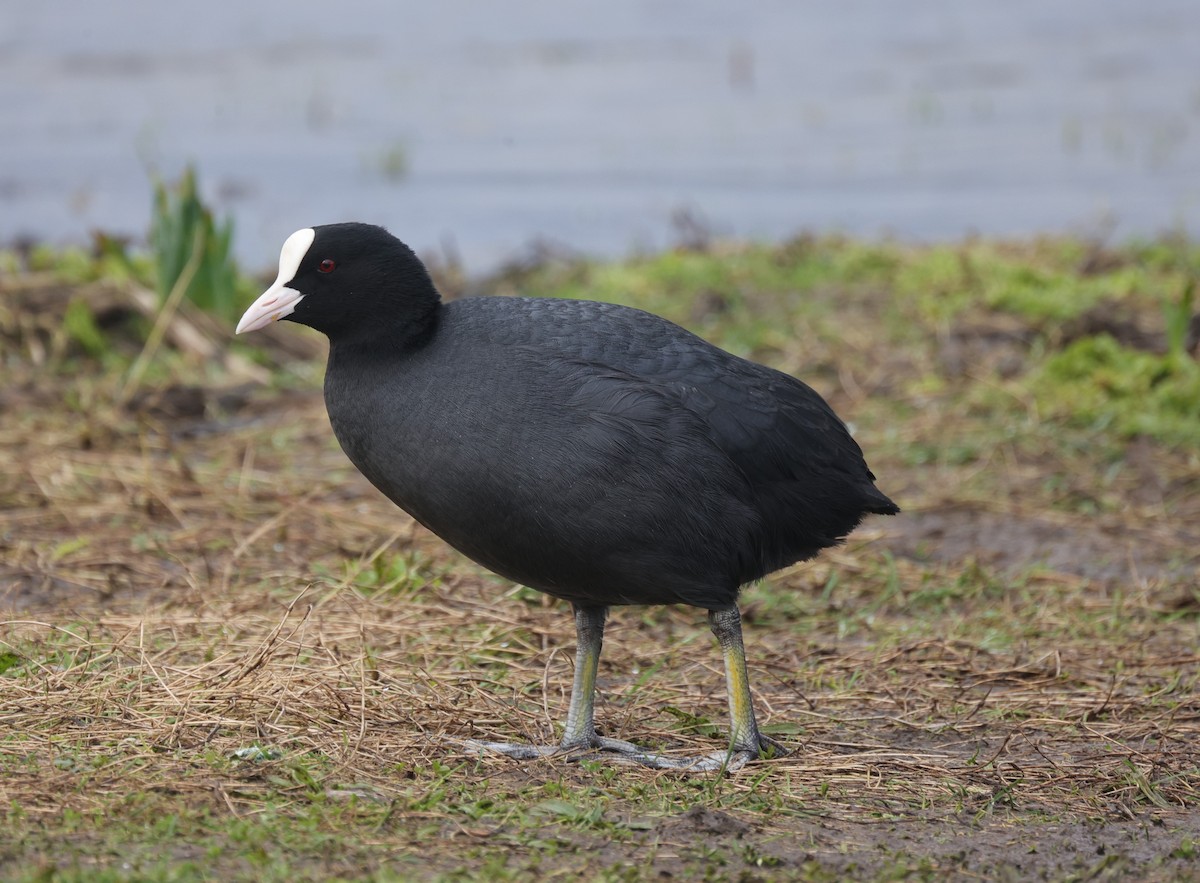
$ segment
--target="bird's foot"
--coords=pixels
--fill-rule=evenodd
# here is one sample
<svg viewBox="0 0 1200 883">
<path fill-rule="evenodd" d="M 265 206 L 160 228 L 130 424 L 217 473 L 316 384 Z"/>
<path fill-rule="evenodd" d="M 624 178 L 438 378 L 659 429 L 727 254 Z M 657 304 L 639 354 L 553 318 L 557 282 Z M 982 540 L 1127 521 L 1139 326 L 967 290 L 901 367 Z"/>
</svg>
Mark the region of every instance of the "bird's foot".
<svg viewBox="0 0 1200 883">
<path fill-rule="evenodd" d="M 567 745 L 535 745 L 477 740 L 463 740 L 457 743 L 470 752 L 496 752 L 520 761 L 561 755 L 571 760 L 610 758 L 620 763 L 635 764 L 655 769 L 689 771 L 693 772 L 736 771 L 752 760 L 783 756 L 788 753 L 781 745 L 763 736 L 759 736 L 760 750 L 754 751 L 744 748 L 713 752 L 699 757 L 675 757 L 652 752 L 627 741 L 595 736 L 586 741 Z"/>
<path fill-rule="evenodd" d="M 769 759 L 773 759 L 785 757 L 793 753 L 780 743 L 773 739 L 763 734 L 759 733 L 756 740 L 757 744 L 757 750 L 748 749 L 740 749 L 748 752 L 752 751 L 756 758 Z"/>
<path fill-rule="evenodd" d="M 482 754 L 488 752 L 495 752 L 519 760 L 528 760 L 552 756 L 561 752 L 562 748 L 557 745 L 540 745 L 498 742 L 483 740 L 467 739 L 469 740 L 450 740 L 455 744 L 460 746 L 469 752 Z"/>
<path fill-rule="evenodd" d="M 556 756 L 562 756 L 569 760 L 581 760 L 602 757 L 610 757 L 620 762 L 634 763 L 657 768 L 674 768 L 680 761 L 650 752 L 630 742 L 595 736 L 588 740 L 573 744 L 549 745 L 537 745 L 476 740 L 463 740 L 456 742 L 468 751 L 481 753 L 494 752 L 519 760 L 525 760 Z"/>
<path fill-rule="evenodd" d="M 734 747 L 726 751 L 719 751 L 691 760 L 681 759 L 675 768 L 688 769 L 698 771 L 720 771 L 735 772 L 751 761 L 762 759 L 772 759 L 786 756 L 791 753 L 779 743 L 768 737 L 759 734 L 756 739 L 757 747 Z"/>
<path fill-rule="evenodd" d="M 687 769 L 700 772 L 719 771 L 736 772 L 751 761 L 762 759 L 772 759 L 786 756 L 790 753 L 783 745 L 762 734 L 757 734 L 751 739 L 755 747 L 745 746 L 735 746 L 726 751 L 719 751 L 694 759 L 680 759 L 673 764 L 671 768 Z"/>
</svg>

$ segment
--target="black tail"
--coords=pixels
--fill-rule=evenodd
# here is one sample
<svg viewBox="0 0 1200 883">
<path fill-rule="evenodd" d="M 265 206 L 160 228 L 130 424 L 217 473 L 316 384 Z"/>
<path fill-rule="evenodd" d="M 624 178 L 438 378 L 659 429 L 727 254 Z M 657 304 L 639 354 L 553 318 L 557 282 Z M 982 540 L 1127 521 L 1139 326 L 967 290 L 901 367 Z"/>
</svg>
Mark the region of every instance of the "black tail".
<svg viewBox="0 0 1200 883">
<path fill-rule="evenodd" d="M 885 515 L 895 515 L 901 511 L 898 505 L 880 491 L 873 484 L 865 489 L 864 511 L 871 513 Z"/>
</svg>

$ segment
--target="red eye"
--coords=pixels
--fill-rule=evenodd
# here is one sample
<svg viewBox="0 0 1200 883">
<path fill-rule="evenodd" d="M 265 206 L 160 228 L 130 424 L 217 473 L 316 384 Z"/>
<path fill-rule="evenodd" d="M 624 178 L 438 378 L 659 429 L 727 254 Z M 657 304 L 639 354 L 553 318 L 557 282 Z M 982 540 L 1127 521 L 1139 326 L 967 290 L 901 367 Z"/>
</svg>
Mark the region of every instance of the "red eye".
<svg viewBox="0 0 1200 883">
<path fill-rule="evenodd" d="M 333 260 L 328 258 L 321 261 L 318 266 L 318 271 L 322 273 L 329 273 L 333 271 L 336 265 Z"/>
</svg>

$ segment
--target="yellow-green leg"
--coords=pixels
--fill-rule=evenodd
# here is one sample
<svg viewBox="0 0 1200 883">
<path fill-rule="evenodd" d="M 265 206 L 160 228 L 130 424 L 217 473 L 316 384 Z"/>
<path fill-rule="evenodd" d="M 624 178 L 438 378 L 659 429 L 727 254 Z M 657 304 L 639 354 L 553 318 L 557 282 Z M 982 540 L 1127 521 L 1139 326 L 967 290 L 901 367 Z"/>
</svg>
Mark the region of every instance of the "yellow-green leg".
<svg viewBox="0 0 1200 883">
<path fill-rule="evenodd" d="M 731 725 L 730 742 L 730 753 L 747 753 L 754 759 L 765 753 L 781 753 L 780 747 L 771 740 L 763 736 L 758 729 L 751 696 L 742 635 L 740 613 L 736 605 L 710 611 L 708 615 L 710 626 L 720 645 L 725 664 Z"/>
</svg>

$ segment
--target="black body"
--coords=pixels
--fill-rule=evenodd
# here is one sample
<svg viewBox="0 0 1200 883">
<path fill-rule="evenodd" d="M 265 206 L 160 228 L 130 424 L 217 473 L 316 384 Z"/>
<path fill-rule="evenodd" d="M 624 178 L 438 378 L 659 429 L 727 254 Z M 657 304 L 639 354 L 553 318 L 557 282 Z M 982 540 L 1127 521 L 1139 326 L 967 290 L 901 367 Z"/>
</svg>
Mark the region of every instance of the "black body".
<svg viewBox="0 0 1200 883">
<path fill-rule="evenodd" d="M 867 513 L 895 514 L 897 506 L 876 489 L 859 447 L 820 395 L 791 376 L 730 355 L 662 318 L 615 304 L 548 299 L 473 298 L 442 304 L 423 267 L 409 249 L 380 228 L 348 223 L 320 228 L 290 286 L 305 295 L 289 318 L 328 333 L 331 344 L 324 396 L 338 441 L 358 469 L 390 499 L 463 554 L 509 579 L 583 606 L 684 603 L 712 610 L 734 604 L 741 585 L 839 543 Z M 333 272 L 316 271 L 323 258 L 336 262 Z"/>
</svg>

